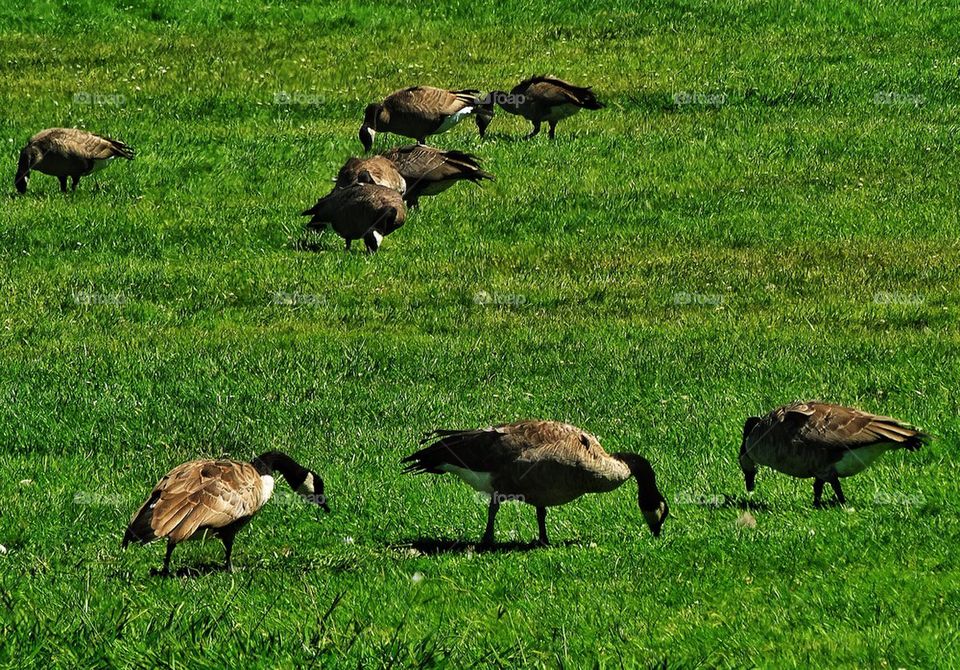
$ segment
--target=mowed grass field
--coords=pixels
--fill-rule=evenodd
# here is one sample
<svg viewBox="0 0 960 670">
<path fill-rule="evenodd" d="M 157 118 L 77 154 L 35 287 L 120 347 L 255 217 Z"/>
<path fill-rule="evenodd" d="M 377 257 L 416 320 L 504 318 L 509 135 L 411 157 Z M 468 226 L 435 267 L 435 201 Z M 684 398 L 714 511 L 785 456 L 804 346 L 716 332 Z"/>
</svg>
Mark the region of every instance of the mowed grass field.
<svg viewBox="0 0 960 670">
<path fill-rule="evenodd" d="M 112 2 L 40 0 L 0 6 L 0 136 L 4 166 L 0 218 L 0 563 L 0 664 L 9 667 L 647 667 L 955 667 L 960 661 L 960 494 L 956 466 L 960 332 L 958 139 L 960 9 L 951 3 L 682 1 L 466 2 Z M 497 179 L 480 189 L 466 183 L 423 203 L 375 256 L 344 252 L 337 236 L 305 237 L 299 212 L 325 193 L 343 160 L 362 151 L 356 135 L 365 105 L 409 84 L 503 89 L 543 71 L 593 87 L 607 107 L 560 123 L 556 140 L 520 141 L 530 124 L 500 112 L 482 141 L 469 120 L 431 143 L 477 153 Z M 502 551 L 476 553 L 486 504 L 456 479 L 404 476 L 398 463 L 428 428 L 480 426 L 527 417 L 567 420 L 595 433 L 609 451 L 637 451 L 650 458 L 672 510 L 659 541 L 644 528 L 633 484 L 549 512 L 550 549 L 525 550 L 537 534 L 534 509 L 510 504 L 497 517 Z M 163 545 L 120 550 L 124 525 L 160 476 L 182 461 L 204 456 L 250 457 L 280 448 L 323 474 L 333 514 L 278 495 L 239 537 L 233 558 L 240 571 L 163 580 L 147 574 L 162 561 Z M 761 470 L 754 527 L 740 523 L 743 482 L 736 459 L 744 418 L 793 400 L 828 400 L 898 417 L 934 433 L 936 440 L 918 453 L 895 452 L 845 484 L 848 507 L 812 510 L 810 483 Z M 13 197 L 17 152 L 37 130 L 53 126 L 83 127 L 133 144 L 138 158 L 82 180 L 76 194 L 61 195 L 55 178 L 35 173 L 26 196 Z M 177 549 L 174 568 L 221 562 L 221 544 L 211 541 Z M 408 141 L 380 135 L 380 150 Z"/>
</svg>

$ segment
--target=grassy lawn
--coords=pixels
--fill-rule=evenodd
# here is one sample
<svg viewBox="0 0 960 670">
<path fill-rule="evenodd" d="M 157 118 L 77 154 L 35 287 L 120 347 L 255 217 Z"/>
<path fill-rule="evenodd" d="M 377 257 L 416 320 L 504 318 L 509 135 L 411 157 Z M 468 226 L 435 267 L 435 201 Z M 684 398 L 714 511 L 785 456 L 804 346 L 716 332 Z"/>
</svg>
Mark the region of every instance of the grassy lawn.
<svg viewBox="0 0 960 670">
<path fill-rule="evenodd" d="M 39 0 L 0 6 L 0 293 L 0 664 L 7 667 L 469 667 L 955 667 L 960 661 L 960 488 L 952 455 L 960 435 L 957 382 L 960 365 L 960 154 L 960 8 L 949 2 L 906 3 L 715 0 L 544 2 L 276 2 Z M 372 258 L 327 232 L 315 252 L 304 252 L 301 210 L 325 193 L 343 160 L 362 151 L 356 136 L 365 104 L 411 84 L 503 89 L 543 71 L 592 86 L 608 107 L 560 122 L 556 140 L 520 141 L 530 124 L 499 113 L 482 141 L 470 121 L 431 142 L 479 154 L 496 182 L 460 185 L 424 203 Z M 596 434 L 609 451 L 639 451 L 651 459 L 673 512 L 657 541 L 645 530 L 633 484 L 553 510 L 547 520 L 553 547 L 526 551 L 537 529 L 533 508 L 506 505 L 497 519 L 502 552 L 473 552 L 485 520 L 485 502 L 455 479 L 404 476 L 398 463 L 428 428 L 480 426 L 527 417 L 564 419 Z M 162 560 L 162 545 L 119 550 L 124 525 L 159 477 L 179 462 L 202 456 L 250 457 L 279 448 L 324 474 L 332 515 L 279 495 L 237 539 L 237 573 L 164 580 L 147 575 Z M 744 418 L 797 399 L 823 399 L 903 418 L 938 438 L 920 453 L 894 453 L 846 484 L 848 507 L 812 510 L 810 483 L 761 470 L 755 526 L 740 523 L 743 482 L 736 459 Z M 32 134 L 50 126 L 84 127 L 135 145 L 138 157 L 83 180 L 76 194 L 61 195 L 55 178 L 35 173 L 26 196 L 13 197 L 17 152 Z M 213 541 L 177 549 L 175 567 L 220 562 L 222 546 Z M 381 150 L 407 140 L 380 135 Z"/>
</svg>

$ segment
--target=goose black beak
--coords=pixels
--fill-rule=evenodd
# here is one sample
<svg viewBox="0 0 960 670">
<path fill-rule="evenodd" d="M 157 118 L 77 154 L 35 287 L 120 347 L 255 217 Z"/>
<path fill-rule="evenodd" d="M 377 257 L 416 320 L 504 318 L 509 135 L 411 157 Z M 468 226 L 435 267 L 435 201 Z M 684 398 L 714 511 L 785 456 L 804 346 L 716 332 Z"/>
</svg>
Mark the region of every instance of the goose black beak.
<svg viewBox="0 0 960 670">
<path fill-rule="evenodd" d="M 28 177 L 24 175 L 25 176 L 18 176 L 15 180 L 15 186 L 17 191 L 21 194 L 26 193 L 28 185 Z"/>
</svg>

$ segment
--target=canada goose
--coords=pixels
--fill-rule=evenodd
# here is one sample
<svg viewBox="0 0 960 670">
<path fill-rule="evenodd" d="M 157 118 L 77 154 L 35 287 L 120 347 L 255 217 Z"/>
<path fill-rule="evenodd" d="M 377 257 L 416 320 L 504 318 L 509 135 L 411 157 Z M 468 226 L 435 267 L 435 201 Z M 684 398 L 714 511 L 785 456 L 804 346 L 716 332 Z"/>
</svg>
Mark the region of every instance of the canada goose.
<svg viewBox="0 0 960 670">
<path fill-rule="evenodd" d="M 480 169 L 478 158 L 470 154 L 458 151 L 445 151 L 425 145 L 408 145 L 392 149 L 383 155 L 392 162 L 406 181 L 405 200 L 410 208 L 418 208 L 420 196 L 432 196 L 445 190 L 459 180 L 466 180 L 479 184 L 483 179 L 494 180 L 494 176 Z"/>
<path fill-rule="evenodd" d="M 525 138 L 531 138 L 539 133 L 542 122 L 546 121 L 549 125 L 549 138 L 554 139 L 557 122 L 575 114 L 581 109 L 598 110 L 604 107 L 596 98 L 590 87 L 579 87 L 557 78 L 543 75 L 529 78 L 521 82 L 508 93 L 493 90 L 488 96 L 489 102 L 497 104 L 508 113 L 522 116 L 532 122 L 534 128 Z"/>
<path fill-rule="evenodd" d="M 383 238 L 404 224 L 407 209 L 400 194 L 395 190 L 375 184 L 357 183 L 345 188 L 336 188 L 320 200 L 311 208 L 304 211 L 302 215 L 313 216 L 307 226 L 316 230 L 323 230 L 329 223 L 335 232 L 346 240 L 346 249 L 349 250 L 354 239 L 363 239 L 368 251 L 372 253 L 377 251 Z"/>
<path fill-rule="evenodd" d="M 492 106 L 483 104 L 479 97 L 479 91 L 471 89 L 453 91 L 423 86 L 415 86 L 390 93 L 380 104 L 372 103 L 366 107 L 359 137 L 366 152 L 371 150 L 377 132 L 390 132 L 415 139 L 422 145 L 428 136 L 445 132 L 469 115 L 475 116 L 480 136 L 483 137 L 492 116 Z"/>
<path fill-rule="evenodd" d="M 337 187 L 344 188 L 355 183 L 362 183 L 375 184 L 392 189 L 402 194 L 406 189 L 406 181 L 392 161 L 382 156 L 372 156 L 367 158 L 359 158 L 353 157 L 348 160 L 339 171 L 336 181 Z"/>
<path fill-rule="evenodd" d="M 80 177 L 88 175 L 105 167 L 117 156 L 133 161 L 134 150 L 122 142 L 77 129 L 63 128 L 49 128 L 34 135 L 20 153 L 15 182 L 16 189 L 22 194 L 27 191 L 30 171 L 34 170 L 58 177 L 61 191 L 66 193 L 68 177 L 72 178 L 72 189 L 76 190 Z"/>
<path fill-rule="evenodd" d="M 632 476 L 637 478 L 639 506 L 653 535 L 658 537 L 669 508 L 656 485 L 654 472 L 648 461 L 640 455 L 625 453 L 608 454 L 593 436 L 572 425 L 553 421 L 530 420 L 473 430 L 438 430 L 427 434 L 420 444 L 438 438 L 434 443 L 403 459 L 402 463 L 408 463 L 405 472 L 441 474 L 450 471 L 476 490 L 490 495 L 487 525 L 481 544 L 492 545 L 494 534 L 494 520 L 500 504 L 503 500 L 518 500 L 537 507 L 539 542 L 545 545 L 548 541 L 545 523 L 547 507 L 562 505 L 585 494 L 612 491 Z"/>
<path fill-rule="evenodd" d="M 171 556 L 175 546 L 181 542 L 204 537 L 208 534 L 216 536 L 223 542 L 225 549 L 225 570 L 233 572 L 231 556 L 235 534 L 258 512 L 271 496 L 274 488 L 274 471 L 279 471 L 296 493 L 329 512 L 320 475 L 306 469 L 282 452 L 273 451 L 262 454 L 249 463 L 231 460 L 204 459 L 191 461 L 177 466 L 160 480 L 144 503 L 133 516 L 123 538 L 123 548 L 132 542 L 146 544 L 158 539 L 167 538 L 167 547 L 161 574 L 168 575 Z"/>
<path fill-rule="evenodd" d="M 814 506 L 820 506 L 824 483 L 830 483 L 840 504 L 846 503 L 838 478 L 851 476 L 863 470 L 887 450 L 903 448 L 913 451 L 929 440 L 929 436 L 893 418 L 870 414 L 856 409 L 820 402 L 798 402 L 778 408 L 763 417 L 751 417 L 745 422 L 739 459 L 748 493 L 754 490 L 757 465 L 764 465 L 794 477 L 814 479 Z"/>
</svg>

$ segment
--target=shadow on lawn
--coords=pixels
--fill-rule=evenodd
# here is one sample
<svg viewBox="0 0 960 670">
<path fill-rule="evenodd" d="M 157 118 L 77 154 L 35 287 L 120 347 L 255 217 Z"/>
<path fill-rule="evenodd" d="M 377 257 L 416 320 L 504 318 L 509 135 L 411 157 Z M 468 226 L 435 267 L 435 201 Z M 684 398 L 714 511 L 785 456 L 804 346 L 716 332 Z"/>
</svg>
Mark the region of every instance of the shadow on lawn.
<svg viewBox="0 0 960 670">
<path fill-rule="evenodd" d="M 400 551 L 411 549 L 426 555 L 481 553 L 519 553 L 541 549 L 548 549 L 552 547 L 563 547 L 576 546 L 583 544 L 570 540 L 552 543 L 546 546 L 541 545 L 538 541 L 524 542 L 496 542 L 491 545 L 482 545 L 478 543 L 461 540 L 442 538 L 419 538 L 389 545 L 391 549 Z"/>
<path fill-rule="evenodd" d="M 751 511 L 765 511 L 769 509 L 769 505 L 762 501 L 749 498 L 745 496 L 731 496 L 723 493 L 723 502 L 719 504 L 719 508 L 724 509 L 737 509 Z"/>
</svg>

